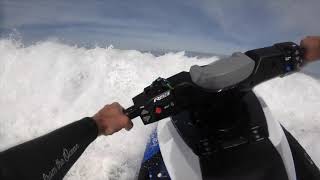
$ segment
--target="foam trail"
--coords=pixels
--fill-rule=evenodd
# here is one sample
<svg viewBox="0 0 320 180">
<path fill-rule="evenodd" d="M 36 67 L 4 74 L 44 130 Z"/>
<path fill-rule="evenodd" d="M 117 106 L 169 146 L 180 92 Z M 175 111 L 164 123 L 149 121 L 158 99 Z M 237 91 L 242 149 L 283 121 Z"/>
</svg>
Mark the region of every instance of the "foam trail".
<svg viewBox="0 0 320 180">
<path fill-rule="evenodd" d="M 188 70 L 191 65 L 196 64 L 202 65 L 214 61 L 217 57 L 200 59 L 185 57 L 183 52 L 167 54 L 159 57 L 133 50 L 120 50 L 109 47 L 88 49 L 70 46 L 61 43 L 49 41 L 41 42 L 31 46 L 25 47 L 21 44 L 12 40 L 1 39 L 0 44 L 0 129 L 0 151 L 19 143 L 41 135 L 83 117 L 92 115 L 105 104 L 118 101 L 126 107 L 131 105 L 131 97 L 139 93 L 157 77 L 167 77 L 183 70 Z M 303 74 L 298 73 L 282 79 L 276 79 L 261 85 L 255 89 L 258 94 L 263 97 L 270 108 L 275 118 L 279 119 L 298 139 L 318 165 L 320 165 L 320 147 L 319 143 L 320 135 L 320 87 L 319 81 Z M 72 180 L 83 179 L 131 179 L 136 173 L 140 163 L 148 136 L 155 125 L 144 126 L 138 118 L 134 120 L 135 127 L 129 132 L 123 131 L 109 137 L 100 137 L 89 147 L 64 179 Z"/>
<path fill-rule="evenodd" d="M 0 120 L 0 151 L 21 142 L 31 139 L 86 116 L 91 116 L 105 104 L 118 100 L 123 106 L 128 107 L 132 104 L 131 98 L 139 93 L 157 77 L 167 77 L 183 70 L 188 70 L 192 64 L 206 64 L 217 59 L 216 57 L 204 59 L 191 58 L 185 57 L 183 52 L 168 54 L 158 57 L 148 53 L 143 53 L 133 50 L 120 50 L 110 47 L 89 49 L 74 47 L 55 42 L 46 41 L 25 48 L 18 42 L 2 39 L 0 43 Z M 135 126 L 130 132 L 122 131 L 109 137 L 100 137 L 90 146 L 68 174 L 66 179 L 132 179 L 136 172 L 142 159 L 144 148 L 150 132 L 155 125 L 143 126 L 141 121 L 138 117 L 134 122 Z"/>
</svg>

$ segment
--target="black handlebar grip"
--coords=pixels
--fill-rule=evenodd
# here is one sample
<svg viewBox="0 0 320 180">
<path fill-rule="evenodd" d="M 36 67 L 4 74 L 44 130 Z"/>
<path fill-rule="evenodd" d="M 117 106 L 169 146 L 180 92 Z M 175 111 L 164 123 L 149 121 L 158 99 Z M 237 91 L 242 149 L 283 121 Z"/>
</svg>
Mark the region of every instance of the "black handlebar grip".
<svg viewBox="0 0 320 180">
<path fill-rule="evenodd" d="M 128 108 L 123 111 L 125 115 L 129 117 L 129 119 L 133 119 L 139 116 L 140 116 L 141 111 L 140 108 L 139 108 L 135 106 L 132 106 Z"/>
</svg>

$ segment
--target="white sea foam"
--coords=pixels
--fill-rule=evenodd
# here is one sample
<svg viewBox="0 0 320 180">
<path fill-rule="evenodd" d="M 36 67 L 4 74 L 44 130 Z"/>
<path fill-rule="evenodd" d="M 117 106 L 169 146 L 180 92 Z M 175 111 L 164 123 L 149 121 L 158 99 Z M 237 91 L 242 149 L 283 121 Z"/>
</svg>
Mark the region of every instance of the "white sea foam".
<svg viewBox="0 0 320 180">
<path fill-rule="evenodd" d="M 41 135 L 83 117 L 92 115 L 105 104 L 118 101 L 125 107 L 132 105 L 131 98 L 139 93 L 157 77 L 167 77 L 183 70 L 188 70 L 192 64 L 206 64 L 217 59 L 216 57 L 208 58 L 192 58 L 184 56 L 183 52 L 166 54 L 162 56 L 156 57 L 148 53 L 144 53 L 134 50 L 121 50 L 110 47 L 88 49 L 66 45 L 58 42 L 48 41 L 38 43 L 24 48 L 21 43 L 11 40 L 1 39 L 0 45 L 0 151 L 19 143 Z M 265 98 L 273 113 L 299 140 L 308 151 L 316 162 L 320 166 L 320 147 L 319 143 L 320 135 L 320 82 L 303 74 L 298 73 L 283 79 L 275 79 L 256 88 L 257 93 Z M 132 179 L 140 165 L 148 136 L 155 125 L 144 126 L 138 118 L 134 120 L 135 127 L 129 132 L 123 131 L 108 137 L 99 137 L 95 142 L 91 144 L 83 155 L 67 175 L 66 179 Z"/>
<path fill-rule="evenodd" d="M 286 127 L 296 138 L 307 151 L 319 168 L 320 164 L 320 113 L 319 109 L 320 105 L 320 88 L 319 79 L 316 79 L 301 73 L 297 73 L 283 78 L 277 78 L 271 81 L 263 83 L 255 88 L 255 90 L 267 103 L 272 113 L 274 118 L 280 121 L 282 125 Z"/>
<path fill-rule="evenodd" d="M 168 77 L 182 70 L 188 70 L 192 64 L 206 64 L 217 59 L 216 57 L 204 59 L 191 58 L 185 57 L 183 52 L 166 54 L 157 58 L 149 53 L 143 53 L 133 50 L 118 50 L 111 47 L 89 49 L 74 47 L 55 42 L 46 41 L 25 48 L 21 43 L 2 39 L 0 43 L 0 138 L 0 151 L 11 146 L 38 136 L 86 116 L 91 116 L 105 104 L 119 101 L 125 108 L 132 105 L 131 98 L 139 93 L 157 77 Z M 149 134 L 154 125 L 144 126 L 139 118 L 134 120 L 135 127 L 130 132 L 122 131 L 109 137 L 100 137 L 92 144 L 71 170 L 66 179 L 132 179 L 139 167 Z"/>
</svg>

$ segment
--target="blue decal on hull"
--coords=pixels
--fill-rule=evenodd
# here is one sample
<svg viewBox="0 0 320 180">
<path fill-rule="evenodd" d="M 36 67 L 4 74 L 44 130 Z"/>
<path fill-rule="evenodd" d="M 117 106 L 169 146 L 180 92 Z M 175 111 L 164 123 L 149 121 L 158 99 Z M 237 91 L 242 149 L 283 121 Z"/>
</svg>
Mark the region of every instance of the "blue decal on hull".
<svg viewBox="0 0 320 180">
<path fill-rule="evenodd" d="M 142 164 L 140 170 L 138 178 L 140 180 L 147 180 L 145 179 L 154 180 L 161 179 L 170 180 L 170 177 L 167 170 L 161 154 L 160 147 L 158 141 L 156 128 L 152 133 L 150 137 L 150 139 L 146 147 Z"/>
<path fill-rule="evenodd" d="M 155 129 L 152 133 L 150 137 L 149 141 L 146 147 L 146 149 L 144 155 L 143 162 L 144 162 L 150 159 L 151 158 L 160 151 L 160 147 L 159 147 L 157 135 L 157 131 L 156 130 L 158 129 Z"/>
</svg>

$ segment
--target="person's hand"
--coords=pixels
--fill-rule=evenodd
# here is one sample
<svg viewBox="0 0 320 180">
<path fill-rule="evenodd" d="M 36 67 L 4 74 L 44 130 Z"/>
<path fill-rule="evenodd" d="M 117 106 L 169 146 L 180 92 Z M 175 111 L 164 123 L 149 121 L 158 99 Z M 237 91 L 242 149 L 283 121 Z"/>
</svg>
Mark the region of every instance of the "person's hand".
<svg viewBox="0 0 320 180">
<path fill-rule="evenodd" d="M 129 131 L 133 126 L 133 124 L 129 118 L 123 113 L 123 109 L 120 105 L 120 104 L 115 102 L 110 105 L 107 105 L 103 108 L 96 114 L 92 117 L 95 121 L 98 127 L 99 131 L 99 135 L 110 135 L 114 133 L 119 131 L 124 128 Z"/>
<path fill-rule="evenodd" d="M 305 57 L 306 62 L 311 62 L 320 59 L 320 36 L 308 36 L 301 40 L 300 46 L 301 44 L 301 47 L 305 48 L 306 52 Z"/>
</svg>

